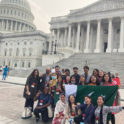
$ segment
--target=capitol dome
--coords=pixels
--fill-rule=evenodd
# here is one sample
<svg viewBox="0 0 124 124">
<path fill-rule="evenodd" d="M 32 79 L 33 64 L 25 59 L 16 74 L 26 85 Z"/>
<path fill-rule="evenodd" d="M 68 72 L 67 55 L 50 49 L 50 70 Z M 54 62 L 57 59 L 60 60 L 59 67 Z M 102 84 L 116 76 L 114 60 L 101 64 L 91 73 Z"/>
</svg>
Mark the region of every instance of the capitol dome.
<svg viewBox="0 0 124 124">
<path fill-rule="evenodd" d="M 0 5 L 0 33 L 7 33 L 20 32 L 31 31 L 35 31 L 36 29 L 36 27 L 34 23 L 33 24 L 34 18 L 34 17 L 31 11 L 31 8 L 27 0 L 1 0 Z"/>
</svg>

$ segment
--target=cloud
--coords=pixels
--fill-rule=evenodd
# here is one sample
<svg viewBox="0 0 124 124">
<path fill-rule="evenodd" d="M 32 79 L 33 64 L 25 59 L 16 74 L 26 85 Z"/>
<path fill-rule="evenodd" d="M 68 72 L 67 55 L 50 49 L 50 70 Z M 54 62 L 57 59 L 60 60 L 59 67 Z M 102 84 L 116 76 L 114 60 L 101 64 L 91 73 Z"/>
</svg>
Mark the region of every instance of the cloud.
<svg viewBox="0 0 124 124">
<path fill-rule="evenodd" d="M 37 4 L 32 0 L 28 0 L 29 3 L 31 7 L 31 10 L 35 18 L 34 22 L 37 28 L 37 30 L 41 30 L 47 33 L 51 32 L 49 31 L 50 27 L 51 26 L 47 23 L 50 21 L 50 17 L 43 11 L 42 6 L 40 6 Z"/>
</svg>

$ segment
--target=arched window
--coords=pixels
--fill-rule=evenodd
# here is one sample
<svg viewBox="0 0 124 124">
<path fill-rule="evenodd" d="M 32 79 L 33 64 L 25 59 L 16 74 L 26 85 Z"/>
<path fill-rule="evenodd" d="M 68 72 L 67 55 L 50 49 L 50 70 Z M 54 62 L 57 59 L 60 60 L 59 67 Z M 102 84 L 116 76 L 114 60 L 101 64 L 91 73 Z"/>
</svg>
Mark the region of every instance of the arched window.
<svg viewBox="0 0 124 124">
<path fill-rule="evenodd" d="M 28 68 L 32 67 L 31 66 L 31 62 L 28 62 Z"/>
<path fill-rule="evenodd" d="M 5 61 L 3 61 L 3 66 L 5 66 Z"/>
<path fill-rule="evenodd" d="M 4 51 L 4 56 L 7 56 L 7 50 Z"/>
<path fill-rule="evenodd" d="M 16 52 L 16 56 L 19 56 L 19 48 L 17 48 Z"/>
<path fill-rule="evenodd" d="M 25 62 L 22 62 L 22 67 L 24 67 L 25 66 Z"/>
</svg>

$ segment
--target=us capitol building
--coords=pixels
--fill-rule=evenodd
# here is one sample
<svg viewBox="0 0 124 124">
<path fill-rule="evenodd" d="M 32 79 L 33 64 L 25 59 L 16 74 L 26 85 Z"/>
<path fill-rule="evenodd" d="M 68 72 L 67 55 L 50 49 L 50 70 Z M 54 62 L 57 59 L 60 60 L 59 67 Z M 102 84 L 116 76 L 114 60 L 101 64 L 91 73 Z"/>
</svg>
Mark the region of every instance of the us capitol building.
<svg viewBox="0 0 124 124">
<path fill-rule="evenodd" d="M 37 31 L 35 26 L 33 22 L 34 21 L 34 17 L 31 10 L 29 3 L 25 0 L 2 0 L 0 4 L 0 65 L 7 65 L 14 69 L 14 68 L 19 69 L 23 69 L 32 68 L 44 65 L 51 64 L 60 60 L 60 56 L 54 55 L 53 53 L 55 49 L 55 45 L 58 45 L 56 50 L 59 55 L 64 55 L 63 58 L 67 58 L 75 53 L 110 53 L 114 52 L 119 53 L 124 52 L 124 0 L 100 0 L 83 8 L 78 9 L 74 10 L 71 10 L 69 14 L 65 16 L 53 17 L 49 23 L 51 27 L 50 28 L 51 33 L 47 34 L 41 31 Z M 49 51 L 50 55 L 43 55 L 43 51 Z"/>
</svg>

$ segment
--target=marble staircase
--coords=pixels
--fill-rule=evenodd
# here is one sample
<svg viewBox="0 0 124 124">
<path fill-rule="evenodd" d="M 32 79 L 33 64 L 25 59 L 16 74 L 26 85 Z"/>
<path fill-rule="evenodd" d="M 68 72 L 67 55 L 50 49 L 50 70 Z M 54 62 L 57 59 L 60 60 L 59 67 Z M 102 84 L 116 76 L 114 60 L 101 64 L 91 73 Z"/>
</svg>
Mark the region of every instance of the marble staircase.
<svg viewBox="0 0 124 124">
<path fill-rule="evenodd" d="M 114 73 L 119 73 L 120 78 L 121 80 L 121 82 L 124 86 L 124 73 L 123 75 L 124 69 L 124 53 L 97 53 L 99 54 L 93 53 L 86 54 L 82 53 L 77 53 L 66 59 L 64 59 L 54 64 L 48 65 L 47 66 L 37 67 L 37 69 L 38 69 L 40 73 L 44 73 L 45 72 L 45 68 L 48 66 L 48 67 L 52 67 L 56 65 L 58 65 L 62 68 L 61 69 L 65 68 L 64 69 L 68 68 L 69 69 L 70 69 L 72 75 L 73 73 L 73 69 L 71 69 L 75 66 L 79 68 L 79 74 L 83 74 L 83 69 L 84 65 L 88 65 L 90 68 L 89 73 L 92 74 L 93 69 L 98 68 L 100 70 L 102 70 L 106 72 L 110 71 L 111 73 L 116 74 Z M 12 70 L 10 73 L 11 76 L 22 77 L 26 77 L 31 73 L 33 69 L 29 70 Z"/>
</svg>

